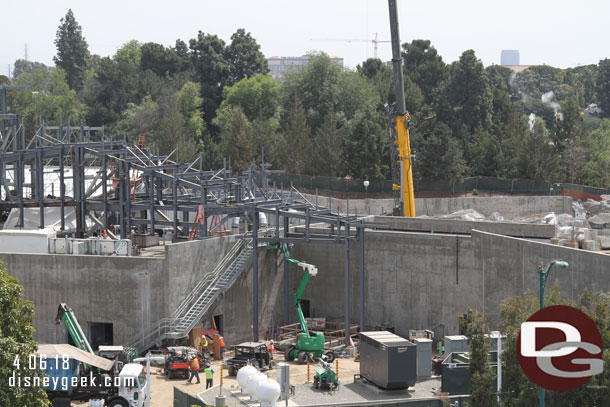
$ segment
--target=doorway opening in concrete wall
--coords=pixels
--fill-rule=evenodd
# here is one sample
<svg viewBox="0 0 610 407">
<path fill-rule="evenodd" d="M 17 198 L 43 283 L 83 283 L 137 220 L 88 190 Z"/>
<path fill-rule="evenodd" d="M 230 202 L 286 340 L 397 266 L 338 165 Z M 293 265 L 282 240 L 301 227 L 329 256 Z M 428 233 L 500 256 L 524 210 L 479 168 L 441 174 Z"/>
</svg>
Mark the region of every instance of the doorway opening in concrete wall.
<svg viewBox="0 0 610 407">
<path fill-rule="evenodd" d="M 218 330 L 220 336 L 224 335 L 223 334 L 223 323 L 224 318 L 222 314 L 218 315 L 213 316 L 214 329 Z"/>
<path fill-rule="evenodd" d="M 305 318 L 309 318 L 311 317 L 310 312 L 310 300 L 305 299 L 301 299 L 300 301 L 301 305 L 301 310 L 302 308 L 303 315 Z"/>
<path fill-rule="evenodd" d="M 93 350 L 98 349 L 100 345 L 113 345 L 113 323 L 99 323 L 89 322 L 88 325 L 89 330 L 88 335 L 91 346 Z"/>
</svg>

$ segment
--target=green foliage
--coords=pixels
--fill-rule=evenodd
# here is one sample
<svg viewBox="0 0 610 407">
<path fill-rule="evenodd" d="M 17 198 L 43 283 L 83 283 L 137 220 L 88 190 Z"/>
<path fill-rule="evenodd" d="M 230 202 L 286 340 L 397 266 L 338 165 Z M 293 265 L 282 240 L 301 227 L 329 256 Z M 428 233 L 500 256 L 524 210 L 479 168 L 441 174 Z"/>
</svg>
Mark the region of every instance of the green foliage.
<svg viewBox="0 0 610 407">
<path fill-rule="evenodd" d="M 9 103 L 18 114 L 23 118 L 26 131 L 26 139 L 29 139 L 39 126 L 39 117 L 43 119 L 47 125 L 58 125 L 61 117 L 66 124 L 68 120 L 77 125 L 84 114 L 85 108 L 76 98 L 76 91 L 70 89 L 66 81 L 65 73 L 62 69 L 42 67 L 32 72 L 21 74 L 16 85 L 28 85 L 33 88 L 23 91 L 17 91 L 12 94 L 12 98 Z"/>
<path fill-rule="evenodd" d="M 14 81 L 17 81 L 21 74 L 26 73 L 31 73 L 38 70 L 42 68 L 47 68 L 45 64 L 37 62 L 24 60 L 25 59 L 17 59 L 13 65 L 12 77 Z"/>
<path fill-rule="evenodd" d="M 230 66 L 229 73 L 229 84 L 235 84 L 243 79 L 250 78 L 257 74 L 265 74 L 269 71 L 266 58 L 260 50 L 260 46 L 253 37 L 242 28 L 239 28 L 231 37 L 231 43 L 226 47 L 225 54 L 225 58 L 228 62 Z"/>
<path fill-rule="evenodd" d="M 333 112 L 328 112 L 321 125 L 318 129 L 315 136 L 313 146 L 313 168 L 315 168 L 317 173 L 321 173 L 330 176 L 338 177 L 343 175 L 343 146 L 345 133 L 343 128 L 338 127 L 338 122 L 336 116 Z"/>
<path fill-rule="evenodd" d="M 590 156 L 583 168 L 583 175 L 582 180 L 588 185 L 604 188 L 610 188 L 610 119 L 605 119 L 600 123 L 600 127 L 592 133 L 592 146 Z"/>
<path fill-rule="evenodd" d="M 412 81 L 418 86 L 425 98 L 427 104 L 433 104 L 434 100 L 437 96 L 438 91 L 442 82 L 446 80 L 449 76 L 447 67 L 438 53 L 429 40 L 418 39 L 402 45 L 403 50 L 402 55 L 404 62 L 403 70 L 404 68 L 405 77 Z"/>
<path fill-rule="evenodd" d="M 20 406 L 43 407 L 48 405 L 46 394 L 42 388 L 32 387 L 9 386 L 8 378 L 15 374 L 25 376 L 43 376 L 39 370 L 30 370 L 24 367 L 29 365 L 29 356 L 34 354 L 37 349 L 37 344 L 33 339 L 34 330 L 32 324 L 32 320 L 34 313 L 34 304 L 23 299 L 23 289 L 16 278 L 8 274 L 4 263 L 0 260 L 0 350 L 0 378 L 0 406 Z M 17 357 L 21 367 L 18 371 L 14 364 Z"/>
<path fill-rule="evenodd" d="M 87 67 L 89 55 L 88 46 L 83 36 L 81 27 L 76 21 L 71 8 L 67 13 L 65 17 L 60 20 L 60 25 L 56 34 L 55 44 L 57 49 L 57 56 L 53 58 L 57 66 L 63 69 L 66 73 L 66 78 L 70 88 L 78 90 L 82 88 L 85 76 L 85 71 Z"/>
<path fill-rule="evenodd" d="M 534 98 L 538 99 L 544 94 L 551 91 L 558 95 L 563 77 L 563 73 L 561 69 L 556 68 L 546 65 L 539 65 L 530 67 L 518 73 L 515 78 L 515 86 L 517 90 Z"/>
<path fill-rule="evenodd" d="M 598 106 L 602 109 L 602 113 L 603 117 L 610 117 L 610 59 L 606 58 L 606 59 L 600 61 L 598 65 L 598 73 L 596 90 Z"/>
<path fill-rule="evenodd" d="M 250 121 L 260 116 L 266 119 L 276 116 L 279 112 L 282 94 L 282 89 L 280 84 L 270 76 L 261 74 L 257 74 L 251 78 L 247 78 L 240 81 L 233 86 L 225 87 L 221 109 L 230 106 L 234 107 L 239 106 Z"/>
<path fill-rule="evenodd" d="M 494 385 L 495 383 L 495 375 L 491 368 L 489 355 L 490 349 L 489 340 L 488 336 L 490 332 L 485 315 L 469 307 L 466 314 L 460 315 L 460 323 L 463 328 L 464 335 L 468 337 L 468 343 L 471 350 L 469 370 L 472 380 L 472 390 L 470 404 L 473 407 L 490 407 L 497 406 L 497 398 Z"/>
<path fill-rule="evenodd" d="M 150 70 L 160 77 L 171 77 L 181 70 L 182 62 L 180 57 L 173 49 L 164 47 L 163 45 L 149 42 L 144 44 L 141 46 L 140 67 L 143 71 Z"/>
<path fill-rule="evenodd" d="M 344 154 L 347 173 L 354 178 L 367 179 L 373 180 L 386 178 L 389 172 L 390 163 L 388 159 L 389 155 L 389 139 L 386 127 L 384 114 L 370 108 L 359 110 L 356 114 L 355 118 L 350 122 L 344 145 Z"/>
<path fill-rule="evenodd" d="M 232 168 L 237 171 L 241 172 L 247 170 L 251 162 L 253 154 L 253 138 L 251 126 L 247 118 L 239 106 L 233 109 L 231 128 L 226 144 L 225 151 L 225 156 L 230 157 L 232 161 Z"/>
<path fill-rule="evenodd" d="M 199 81 L 203 103 L 202 109 L 204 115 L 203 117 L 208 129 L 213 132 L 212 121 L 215 116 L 216 112 L 222 101 L 223 87 L 228 83 L 230 70 L 230 66 L 225 56 L 225 42 L 215 35 L 207 34 L 199 31 L 197 38 L 189 40 L 191 62 L 193 67 L 194 72 Z"/>
<path fill-rule="evenodd" d="M 300 174 L 308 174 L 311 170 L 311 162 L 309 161 L 312 145 L 310 137 L 311 130 L 307 124 L 305 111 L 299 99 L 295 98 L 289 110 L 285 111 L 282 119 L 284 123 L 281 137 L 279 140 L 276 155 L 276 160 L 279 165 L 291 173 Z"/>
</svg>

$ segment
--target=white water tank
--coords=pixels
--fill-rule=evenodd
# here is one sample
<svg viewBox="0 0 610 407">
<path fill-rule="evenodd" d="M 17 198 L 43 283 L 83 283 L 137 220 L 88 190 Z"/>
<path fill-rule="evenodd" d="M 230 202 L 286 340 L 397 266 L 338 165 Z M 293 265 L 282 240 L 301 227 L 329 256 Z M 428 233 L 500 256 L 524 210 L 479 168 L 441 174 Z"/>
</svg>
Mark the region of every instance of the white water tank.
<svg viewBox="0 0 610 407">
<path fill-rule="evenodd" d="M 280 396 L 281 390 L 279 383 L 274 380 L 268 378 L 260 381 L 256 389 L 256 394 L 258 398 L 261 402 L 261 407 L 276 407 L 276 402 Z"/>
<path fill-rule="evenodd" d="M 102 399 L 90 399 L 88 403 L 88 407 L 104 407 L 105 401 Z"/>
<path fill-rule="evenodd" d="M 267 376 L 259 372 L 258 372 L 249 376 L 246 386 L 249 396 L 250 394 L 251 401 L 258 401 L 258 398 L 256 393 L 256 389 L 260 381 L 264 380 L 268 377 Z"/>
<path fill-rule="evenodd" d="M 247 387 L 247 383 L 249 376 L 250 376 L 258 372 L 256 368 L 252 366 L 248 365 L 246 365 L 238 370 L 237 375 L 237 380 L 242 392 L 242 394 L 248 394 Z"/>
</svg>

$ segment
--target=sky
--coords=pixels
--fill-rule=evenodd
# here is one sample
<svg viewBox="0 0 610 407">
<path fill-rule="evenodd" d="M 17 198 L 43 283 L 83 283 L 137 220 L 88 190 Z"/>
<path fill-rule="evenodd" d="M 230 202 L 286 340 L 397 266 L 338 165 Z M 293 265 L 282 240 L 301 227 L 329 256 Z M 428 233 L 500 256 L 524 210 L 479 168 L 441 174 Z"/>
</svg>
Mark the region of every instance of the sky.
<svg viewBox="0 0 610 407">
<path fill-rule="evenodd" d="M 390 40 L 388 4 L 386 0 L 309 0 L 305 1 L 275 0 L 173 1 L 93 0 L 4 0 L 1 8 L 0 39 L 0 74 L 8 74 L 8 65 L 25 56 L 26 44 L 28 60 L 52 65 L 56 51 L 54 41 L 61 19 L 71 7 L 89 45 L 89 52 L 111 57 L 121 45 L 131 40 L 160 43 L 172 47 L 178 38 L 187 42 L 200 31 L 215 34 L 227 42 L 238 28 L 244 28 L 258 41 L 265 56 L 299 56 L 313 50 L 323 51 L 331 55 L 343 57 L 345 66 L 354 68 L 367 58 L 375 56 L 372 40 L 377 32 L 378 40 Z M 610 56 L 607 41 L 610 37 L 610 2 L 597 0 L 587 2 L 538 0 L 502 2 L 495 0 L 452 0 L 418 1 L 397 0 L 401 43 L 419 39 L 429 39 L 447 64 L 458 59 L 463 50 L 473 49 L 486 66 L 499 63 L 502 49 L 516 49 L 520 51 L 520 63 L 525 65 L 546 64 L 562 68 L 596 63 Z M 390 42 L 378 44 L 379 57 L 386 62 L 392 58 Z M 366 41 L 362 42 L 343 41 L 352 39 Z"/>
</svg>

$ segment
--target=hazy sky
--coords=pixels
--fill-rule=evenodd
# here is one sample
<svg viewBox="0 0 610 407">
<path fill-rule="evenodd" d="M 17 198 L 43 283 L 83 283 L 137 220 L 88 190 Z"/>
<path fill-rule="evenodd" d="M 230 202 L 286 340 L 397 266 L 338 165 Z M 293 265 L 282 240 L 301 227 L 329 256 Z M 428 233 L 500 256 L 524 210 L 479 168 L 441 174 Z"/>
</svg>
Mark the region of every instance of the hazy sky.
<svg viewBox="0 0 610 407">
<path fill-rule="evenodd" d="M 110 56 L 124 43 L 133 39 L 143 42 L 155 42 L 170 46 L 179 38 L 187 42 L 201 31 L 214 34 L 228 42 L 237 28 L 245 28 L 257 40 L 265 56 L 299 56 L 310 50 L 319 50 L 345 58 L 345 65 L 353 67 L 374 54 L 373 45 L 369 43 L 334 41 L 323 41 L 318 39 L 372 39 L 377 32 L 379 40 L 390 40 L 387 0 L 311 0 L 301 1 L 259 0 L 190 1 L 72 0 L 4 0 L 0 8 L 2 12 L 0 27 L 0 74 L 7 74 L 9 64 L 24 56 L 26 43 L 29 60 L 51 64 L 55 51 L 54 40 L 60 20 L 71 7 L 92 52 L 104 56 Z M 584 64 L 597 63 L 602 59 L 610 57 L 610 26 L 608 22 L 610 3 L 606 1 L 516 0 L 509 2 L 489 0 L 456 0 L 414 1 L 398 0 L 401 43 L 420 38 L 429 39 L 446 62 L 453 62 L 465 49 L 474 49 L 485 65 L 499 64 L 501 49 L 516 49 L 520 51 L 521 64 L 547 64 L 562 68 Z M 390 43 L 380 43 L 378 56 L 383 60 L 391 59 Z"/>
</svg>

